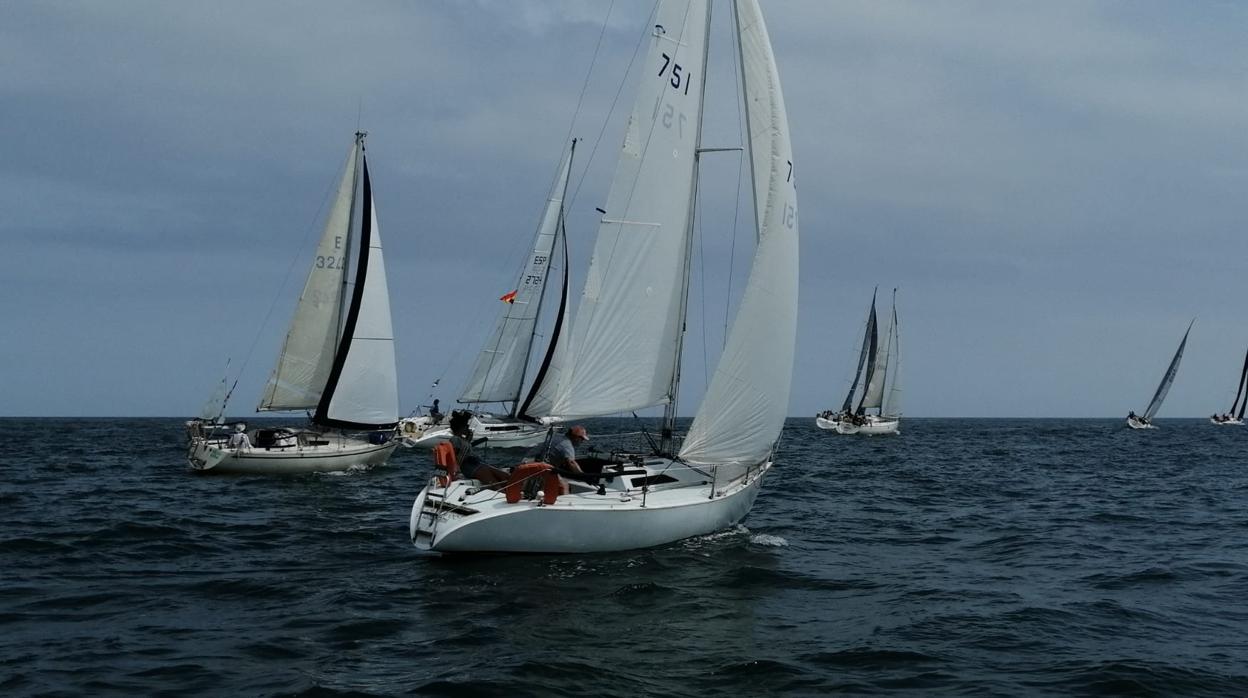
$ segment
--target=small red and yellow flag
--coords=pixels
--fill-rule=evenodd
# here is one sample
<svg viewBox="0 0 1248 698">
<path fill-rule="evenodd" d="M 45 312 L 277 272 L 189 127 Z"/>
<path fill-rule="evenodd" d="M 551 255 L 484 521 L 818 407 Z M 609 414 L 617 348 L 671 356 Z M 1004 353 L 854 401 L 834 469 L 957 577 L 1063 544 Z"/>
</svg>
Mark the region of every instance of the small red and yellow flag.
<svg viewBox="0 0 1248 698">
<path fill-rule="evenodd" d="M 517 294 L 517 289 L 507 293 L 500 297 L 500 300 L 504 302 L 509 304 L 514 303 L 515 298 Z"/>
</svg>

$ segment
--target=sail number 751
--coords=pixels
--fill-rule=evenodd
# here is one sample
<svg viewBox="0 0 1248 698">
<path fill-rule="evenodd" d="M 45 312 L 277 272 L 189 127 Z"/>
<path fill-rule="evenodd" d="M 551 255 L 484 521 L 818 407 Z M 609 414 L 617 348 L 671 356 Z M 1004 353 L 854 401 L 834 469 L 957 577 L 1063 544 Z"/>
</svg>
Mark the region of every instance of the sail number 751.
<svg viewBox="0 0 1248 698">
<path fill-rule="evenodd" d="M 682 74 L 683 69 L 681 65 L 673 62 L 671 57 L 666 53 L 662 53 L 663 65 L 658 72 L 658 76 L 663 76 L 671 67 L 670 74 L 669 85 L 674 89 L 679 91 L 683 84 L 683 94 L 688 94 L 689 88 L 693 77 L 689 74 Z"/>
</svg>

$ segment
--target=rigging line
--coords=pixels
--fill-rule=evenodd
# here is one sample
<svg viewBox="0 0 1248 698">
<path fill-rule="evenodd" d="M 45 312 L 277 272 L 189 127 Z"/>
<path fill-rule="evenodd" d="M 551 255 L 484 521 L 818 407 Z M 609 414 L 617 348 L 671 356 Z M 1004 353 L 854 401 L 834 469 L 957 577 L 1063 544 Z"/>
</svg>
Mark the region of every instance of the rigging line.
<svg viewBox="0 0 1248 698">
<path fill-rule="evenodd" d="M 700 213 L 695 218 L 695 230 L 698 240 L 699 250 L 698 269 L 700 285 L 700 301 L 701 319 L 700 317 L 703 362 L 704 390 L 709 389 L 708 361 L 707 352 L 706 327 L 707 312 L 705 287 L 706 265 L 704 246 L 704 236 L 701 223 L 703 218 Z M 696 204 L 701 210 L 702 202 L 700 198 Z"/>
<path fill-rule="evenodd" d="M 733 272 L 735 261 L 735 247 L 737 239 L 739 221 L 741 182 L 743 178 L 744 150 L 738 154 L 738 171 L 730 248 L 730 253 L 727 274 L 727 291 L 725 295 L 724 329 L 722 341 L 725 347 L 728 337 L 732 294 Z M 741 94 L 742 87 L 739 79 L 732 80 L 734 91 L 734 98 L 738 123 L 738 133 L 745 136 L 746 147 L 750 147 L 750 141 L 743 124 L 744 101 Z M 732 46 L 738 50 L 732 51 L 734 63 L 739 63 L 741 54 L 739 31 L 730 31 Z M 751 191 L 751 209 L 757 205 L 756 194 Z M 743 67 L 737 64 L 737 73 L 741 74 Z M 755 212 L 756 221 L 759 215 Z"/>
<path fill-rule="evenodd" d="M 612 0 L 605 15 L 600 33 L 588 68 L 585 77 L 569 127 L 564 139 L 564 143 L 568 142 L 572 137 L 576 122 L 579 116 L 595 65 L 600 52 L 615 2 Z"/>
<path fill-rule="evenodd" d="M 649 34 L 644 30 L 652 24 L 658 8 L 658 1 L 656 1 L 648 16 L 632 55 L 618 86 L 606 117 L 591 149 L 580 178 L 578 179 L 576 188 L 568 199 L 567 209 L 571 210 L 573 205 L 586 178 L 591 164 L 608 127 L 626 85 L 633 66 L 642 48 L 648 42 Z"/>
</svg>

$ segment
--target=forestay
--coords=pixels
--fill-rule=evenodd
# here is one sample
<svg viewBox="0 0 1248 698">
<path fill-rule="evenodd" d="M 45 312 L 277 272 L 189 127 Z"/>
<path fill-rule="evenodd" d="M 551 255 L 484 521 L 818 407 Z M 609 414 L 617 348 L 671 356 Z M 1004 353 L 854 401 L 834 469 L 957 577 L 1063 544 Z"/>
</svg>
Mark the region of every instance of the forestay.
<svg viewBox="0 0 1248 698">
<path fill-rule="evenodd" d="M 624 412 L 670 402 L 680 334 L 696 147 L 701 118 L 706 32 L 709 17 L 705 0 L 659 4 L 642 65 L 639 89 L 617 164 L 571 334 L 571 356 L 567 379 L 561 386 L 552 413 L 562 416 L 591 416 Z"/>
<path fill-rule="evenodd" d="M 477 357 L 468 385 L 459 399 L 462 403 L 511 402 L 519 400 L 526 368 L 532 348 L 541 302 L 551 266 L 552 255 L 562 224 L 562 213 L 572 153 L 570 148 L 562 161 L 558 175 L 552 185 L 537 232 L 533 248 L 516 286 L 514 299 L 503 310 L 490 339 Z"/>
<path fill-rule="evenodd" d="M 267 384 L 258 407 L 257 411 L 313 409 L 317 406 L 331 371 L 339 338 L 343 285 L 348 263 L 349 235 L 361 144 L 357 141 L 350 150 L 341 180 L 316 251 L 316 256 L 307 278 L 276 365 Z"/>
<path fill-rule="evenodd" d="M 798 220 L 791 145 L 781 88 L 766 28 L 755 0 L 742 0 L 735 4 L 734 17 L 741 47 L 743 79 L 759 241 L 748 280 L 736 316 L 710 386 L 690 428 L 679 456 L 686 461 L 701 464 L 737 464 L 739 470 L 766 460 L 780 435 L 787 412 L 796 338 L 798 295 Z M 730 478 L 737 473 L 721 470 L 721 474 Z"/>
</svg>

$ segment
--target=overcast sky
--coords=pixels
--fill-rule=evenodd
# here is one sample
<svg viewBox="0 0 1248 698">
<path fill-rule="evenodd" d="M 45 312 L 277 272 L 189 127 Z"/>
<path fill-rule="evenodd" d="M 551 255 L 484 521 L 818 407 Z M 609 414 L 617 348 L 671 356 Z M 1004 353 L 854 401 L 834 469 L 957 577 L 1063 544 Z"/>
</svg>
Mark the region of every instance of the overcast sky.
<svg viewBox="0 0 1248 698">
<path fill-rule="evenodd" d="M 182 416 L 196 413 L 226 366 L 243 370 L 231 413 L 250 413 L 272 366 L 312 254 L 321 210 L 357 127 L 365 129 L 392 299 L 403 412 L 426 402 L 435 378 L 444 404 L 453 400 L 515 277 L 569 133 L 580 138 L 569 229 L 577 293 L 633 95 L 626 71 L 652 2 L 295 2 L 31 1 L 0 2 L 0 279 L 0 415 Z M 905 413 L 914 416 L 1120 416 L 1145 407 L 1189 320 L 1197 318 L 1183 364 L 1161 416 L 1196 416 L 1229 409 L 1248 341 L 1248 3 L 806 0 L 763 3 L 790 114 L 801 214 L 801 299 L 799 340 L 790 415 L 803 416 L 839 404 L 848 386 L 872 289 L 899 288 Z M 739 155 L 708 156 L 681 406 L 693 413 L 722 340 L 725 309 L 743 284 L 753 234 L 734 218 Z M 705 145 L 740 145 L 723 0 L 717 0 Z"/>
</svg>

